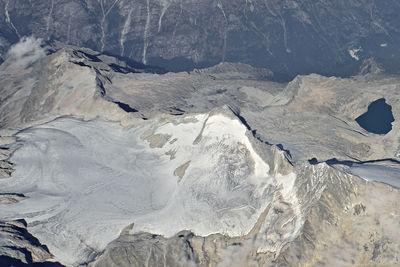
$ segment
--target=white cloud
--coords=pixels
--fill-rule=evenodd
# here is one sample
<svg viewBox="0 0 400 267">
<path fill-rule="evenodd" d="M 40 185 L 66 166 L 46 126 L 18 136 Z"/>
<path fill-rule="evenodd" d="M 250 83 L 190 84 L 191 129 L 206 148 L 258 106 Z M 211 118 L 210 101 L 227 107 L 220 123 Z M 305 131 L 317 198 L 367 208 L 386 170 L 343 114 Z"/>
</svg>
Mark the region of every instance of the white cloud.
<svg viewBox="0 0 400 267">
<path fill-rule="evenodd" d="M 46 55 L 47 48 L 43 46 L 42 39 L 33 37 L 34 36 L 25 37 L 21 38 L 19 42 L 11 46 L 11 47 L 7 53 L 6 57 L 6 61 L 11 65 L 18 68 L 25 68 L 38 60 Z"/>
<path fill-rule="evenodd" d="M 230 246 L 225 249 L 221 252 L 222 258 L 223 260 L 217 264 L 217 267 L 229 267 L 252 266 L 258 266 L 258 263 L 252 258 L 253 254 L 257 249 L 258 246 L 256 240 L 250 239 L 240 243 L 240 245 Z"/>
</svg>

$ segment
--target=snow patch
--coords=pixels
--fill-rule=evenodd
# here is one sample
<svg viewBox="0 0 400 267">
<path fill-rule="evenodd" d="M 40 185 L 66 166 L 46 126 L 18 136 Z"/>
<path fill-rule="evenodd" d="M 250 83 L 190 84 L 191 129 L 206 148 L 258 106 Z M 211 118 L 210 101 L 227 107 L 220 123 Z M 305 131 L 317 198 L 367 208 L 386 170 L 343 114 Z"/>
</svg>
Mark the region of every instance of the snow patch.
<svg viewBox="0 0 400 267">
<path fill-rule="evenodd" d="M 5 10 L 4 8 L 5 13 L 6 21 L 11 27 L 14 30 L 15 34 L 19 37 L 17 38 L 21 38 L 21 36 L 18 31 L 14 24 L 13 23 L 9 14 L 9 2 L 11 1 L 7 0 L 5 4 Z"/>
<path fill-rule="evenodd" d="M 393 186 L 400 189 L 400 168 L 379 165 L 369 164 L 364 164 L 362 165 L 354 165 L 350 168 L 350 172 L 354 175 L 356 175 L 364 179 L 369 181 L 373 181 L 385 183 Z"/>
<path fill-rule="evenodd" d="M 359 60 L 359 56 L 357 54 L 362 51 L 362 48 L 361 47 L 359 48 L 352 49 L 348 51 L 350 56 L 356 60 L 358 61 Z"/>
<path fill-rule="evenodd" d="M 121 52 L 121 56 L 124 56 L 125 48 L 124 44 L 125 44 L 126 39 L 126 35 L 129 33 L 130 29 L 131 21 L 131 17 L 133 10 L 133 8 L 131 8 L 128 14 L 123 27 L 122 29 L 120 41 Z"/>
<path fill-rule="evenodd" d="M 146 0 L 146 13 L 147 11 L 146 21 L 144 29 L 143 38 L 143 43 L 144 41 L 143 47 L 142 62 L 143 64 L 147 64 L 147 54 L 148 42 L 150 23 L 151 18 L 150 7 L 150 0 Z"/>
</svg>

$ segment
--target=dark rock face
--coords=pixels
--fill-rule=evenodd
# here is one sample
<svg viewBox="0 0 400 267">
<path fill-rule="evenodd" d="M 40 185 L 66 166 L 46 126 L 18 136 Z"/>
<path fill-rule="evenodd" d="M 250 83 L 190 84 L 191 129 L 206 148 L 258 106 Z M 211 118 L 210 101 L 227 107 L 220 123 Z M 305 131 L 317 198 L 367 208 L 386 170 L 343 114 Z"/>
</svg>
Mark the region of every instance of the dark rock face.
<svg viewBox="0 0 400 267">
<path fill-rule="evenodd" d="M 247 63 L 257 67 L 267 67 L 276 74 L 275 78 L 288 79 L 297 74 L 316 73 L 334 75 L 351 75 L 359 68 L 363 60 L 372 57 L 391 71 L 396 70 L 400 57 L 400 24 L 397 15 L 400 10 L 400 4 L 395 0 L 380 1 L 372 0 L 339 1 L 287 0 L 283 1 L 269 0 L 200 0 L 135 0 L 131 1 L 119 0 L 40 0 L 36 1 L 14 0 L 0 0 L 0 51 L 3 58 L 6 50 L 22 36 L 31 34 L 46 39 L 54 39 L 70 44 L 87 47 L 114 55 L 122 56 L 149 64 L 161 66 L 173 71 L 184 70 L 213 65 L 222 61 Z M 358 51 L 351 57 L 349 50 Z"/>
<path fill-rule="evenodd" d="M 28 232 L 27 228 L 27 224 L 24 219 L 6 222 L 0 221 L 0 266 L 35 266 L 60 267 L 64 266 L 56 262 L 46 262 L 53 257 L 49 251 L 46 245 L 41 244 L 38 239 Z"/>
</svg>

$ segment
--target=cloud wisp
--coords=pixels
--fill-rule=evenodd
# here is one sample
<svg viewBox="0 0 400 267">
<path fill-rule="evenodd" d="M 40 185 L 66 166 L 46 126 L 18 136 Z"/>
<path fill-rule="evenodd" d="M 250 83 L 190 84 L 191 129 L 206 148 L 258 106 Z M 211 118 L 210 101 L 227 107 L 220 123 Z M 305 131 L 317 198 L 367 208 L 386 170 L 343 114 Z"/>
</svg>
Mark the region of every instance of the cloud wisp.
<svg viewBox="0 0 400 267">
<path fill-rule="evenodd" d="M 36 38 L 32 36 L 28 36 L 30 37 L 25 37 L 21 38 L 19 42 L 10 47 L 9 51 L 8 51 L 6 56 L 6 60 L 10 65 L 15 68 L 24 68 L 28 67 L 35 62 L 47 54 L 47 48 L 43 44 L 43 40 L 39 38 Z"/>
</svg>

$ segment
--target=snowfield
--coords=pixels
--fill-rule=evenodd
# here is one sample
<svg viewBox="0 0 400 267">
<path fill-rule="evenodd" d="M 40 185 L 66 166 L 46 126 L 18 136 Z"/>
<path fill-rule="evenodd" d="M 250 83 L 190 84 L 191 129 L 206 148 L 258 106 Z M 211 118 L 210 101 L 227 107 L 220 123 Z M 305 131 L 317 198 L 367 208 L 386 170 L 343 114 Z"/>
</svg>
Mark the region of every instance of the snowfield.
<svg viewBox="0 0 400 267">
<path fill-rule="evenodd" d="M 371 164 L 354 164 L 350 169 L 351 173 L 369 181 L 373 181 L 385 183 L 393 186 L 400 189 L 400 168 Z"/>
<path fill-rule="evenodd" d="M 182 230 L 190 230 L 199 235 L 219 233 L 235 236 L 247 234 L 255 224 L 260 215 L 273 199 L 273 192 L 281 190 L 283 195 L 289 195 L 295 176 L 292 172 L 288 177 L 290 181 L 286 187 L 268 174 L 270 168 L 256 152 L 246 134 L 247 129 L 239 120 L 220 114 L 204 114 L 178 118 L 172 122 L 165 121 L 153 122 L 125 129 L 117 123 L 100 120 L 84 121 L 68 117 L 60 118 L 48 123 L 22 131 L 17 135 L 19 147 L 10 160 L 16 164 L 16 170 L 10 179 L 0 180 L 0 192 L 11 192 L 22 193 L 30 198 L 15 204 L 0 206 L 1 220 L 26 218 L 29 224 L 29 231 L 47 245 L 58 261 L 68 265 L 79 264 L 94 256 L 119 235 L 126 226 L 133 223 L 132 233 L 142 231 L 171 236 Z M 286 180 L 280 175 L 279 179 Z"/>
</svg>

